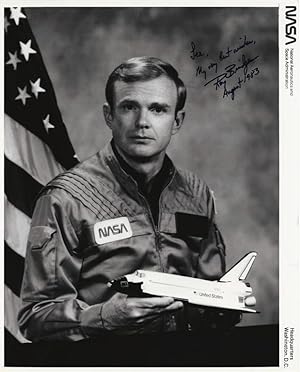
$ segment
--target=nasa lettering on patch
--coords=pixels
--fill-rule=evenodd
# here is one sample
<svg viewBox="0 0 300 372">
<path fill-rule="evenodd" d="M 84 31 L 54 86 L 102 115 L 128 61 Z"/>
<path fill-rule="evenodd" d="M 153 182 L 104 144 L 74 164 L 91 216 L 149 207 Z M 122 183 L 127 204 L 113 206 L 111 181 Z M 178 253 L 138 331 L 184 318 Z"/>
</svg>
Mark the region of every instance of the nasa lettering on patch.
<svg viewBox="0 0 300 372">
<path fill-rule="evenodd" d="M 127 217 L 121 217 L 98 222 L 94 226 L 94 235 L 96 243 L 100 245 L 128 238 L 132 236 L 132 230 L 129 221 Z"/>
</svg>

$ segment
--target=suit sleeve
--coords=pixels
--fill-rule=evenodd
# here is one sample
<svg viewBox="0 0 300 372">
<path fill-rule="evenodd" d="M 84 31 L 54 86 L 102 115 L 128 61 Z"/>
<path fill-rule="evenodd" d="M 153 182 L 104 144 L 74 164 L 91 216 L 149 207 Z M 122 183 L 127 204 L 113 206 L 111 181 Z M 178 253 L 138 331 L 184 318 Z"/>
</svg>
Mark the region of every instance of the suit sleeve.
<svg viewBox="0 0 300 372">
<path fill-rule="evenodd" d="M 22 305 L 18 318 L 20 329 L 26 338 L 33 341 L 46 340 L 68 340 L 77 341 L 95 335 L 100 332 L 102 327 L 100 315 L 101 304 L 90 306 L 79 299 L 76 285 L 79 279 L 82 263 L 82 259 L 74 253 L 78 243 L 77 235 L 64 208 L 65 199 L 49 194 L 45 194 L 38 199 L 34 212 L 27 247 L 24 274 L 21 293 Z"/>
</svg>

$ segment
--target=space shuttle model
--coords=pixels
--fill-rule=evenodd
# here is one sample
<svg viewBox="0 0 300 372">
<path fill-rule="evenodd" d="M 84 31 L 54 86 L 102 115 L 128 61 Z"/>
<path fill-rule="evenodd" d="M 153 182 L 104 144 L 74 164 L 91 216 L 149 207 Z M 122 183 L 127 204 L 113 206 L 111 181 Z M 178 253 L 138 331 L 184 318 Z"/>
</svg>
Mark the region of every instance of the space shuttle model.
<svg viewBox="0 0 300 372">
<path fill-rule="evenodd" d="M 257 255 L 257 252 L 250 252 L 238 262 L 218 280 L 214 281 L 207 280 L 172 274 L 142 270 L 138 270 L 133 273 L 109 282 L 108 286 L 117 291 L 123 293 L 133 296 L 165 296 L 170 297 L 196 305 L 207 307 L 236 310 L 246 312 L 257 313 L 258 311 L 249 307 L 255 305 L 255 299 L 252 295 L 252 289 L 249 283 L 244 281 L 248 274 Z"/>
</svg>

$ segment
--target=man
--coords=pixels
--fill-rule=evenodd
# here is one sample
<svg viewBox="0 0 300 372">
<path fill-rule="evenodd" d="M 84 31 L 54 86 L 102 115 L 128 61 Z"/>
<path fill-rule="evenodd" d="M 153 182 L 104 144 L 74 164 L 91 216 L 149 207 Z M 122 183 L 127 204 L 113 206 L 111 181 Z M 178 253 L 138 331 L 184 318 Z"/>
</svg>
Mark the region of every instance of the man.
<svg viewBox="0 0 300 372">
<path fill-rule="evenodd" d="M 176 169 L 166 153 L 171 137 L 177 133 L 183 124 L 186 90 L 175 69 L 169 64 L 156 58 L 140 57 L 128 60 L 116 68 L 109 77 L 106 88 L 106 100 L 103 109 L 106 123 L 111 130 L 113 139 L 104 149 L 89 159 L 51 181 L 39 196 L 35 208 L 29 237 L 22 291 L 23 305 L 19 315 L 20 329 L 28 339 L 35 341 L 42 340 L 79 340 L 111 332 L 118 334 L 154 333 L 203 329 L 218 326 L 230 326 L 239 321 L 239 312 L 218 312 L 191 306 L 167 297 L 153 297 L 137 298 L 114 292 L 106 285 L 109 281 L 141 269 L 172 273 L 214 280 L 219 278 L 225 271 L 225 248 L 222 237 L 215 223 L 214 201 L 208 186 L 192 173 Z"/>
</svg>

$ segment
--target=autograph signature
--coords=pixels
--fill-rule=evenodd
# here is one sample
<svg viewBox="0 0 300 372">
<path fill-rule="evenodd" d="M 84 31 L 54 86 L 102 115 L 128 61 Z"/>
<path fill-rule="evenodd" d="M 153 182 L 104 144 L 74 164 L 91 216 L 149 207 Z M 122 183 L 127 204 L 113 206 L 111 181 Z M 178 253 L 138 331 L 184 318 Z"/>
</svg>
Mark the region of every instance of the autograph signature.
<svg viewBox="0 0 300 372">
<path fill-rule="evenodd" d="M 196 68 L 196 77 L 204 79 L 204 86 L 214 85 L 216 90 L 223 88 L 223 98 L 230 97 L 233 101 L 236 95 L 236 91 L 241 88 L 248 82 L 257 76 L 260 72 L 259 68 L 255 65 L 259 56 L 251 57 L 247 57 L 244 53 L 241 55 L 240 51 L 257 43 L 255 40 L 248 40 L 246 35 L 242 38 L 239 39 L 243 41 L 237 46 L 232 48 L 228 46 L 226 50 L 219 51 L 217 59 L 209 63 L 205 66 L 199 64 Z M 191 42 L 190 58 L 194 60 L 199 59 L 202 57 L 209 57 L 208 53 L 204 52 L 197 48 L 195 43 Z M 229 64 L 224 67 L 224 63 L 228 61 Z M 232 60 L 233 58 L 237 58 L 237 60 Z M 230 82 L 231 86 L 228 87 Z"/>
</svg>

